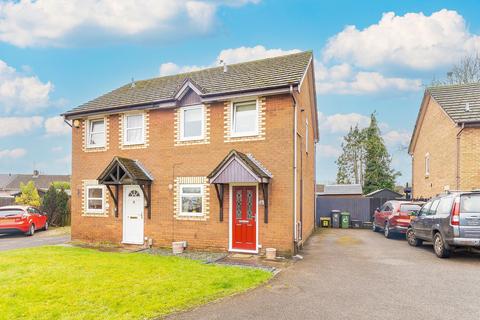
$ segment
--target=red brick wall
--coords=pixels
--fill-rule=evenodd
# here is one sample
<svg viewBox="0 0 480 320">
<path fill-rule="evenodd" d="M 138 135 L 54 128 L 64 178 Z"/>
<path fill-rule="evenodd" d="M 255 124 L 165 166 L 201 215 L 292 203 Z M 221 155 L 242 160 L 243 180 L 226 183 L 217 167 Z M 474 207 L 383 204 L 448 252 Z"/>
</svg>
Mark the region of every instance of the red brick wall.
<svg viewBox="0 0 480 320">
<path fill-rule="evenodd" d="M 247 153 L 252 153 L 273 175 L 270 186 L 269 224 L 264 224 L 264 206 L 258 206 L 259 243 L 264 248 L 273 247 L 282 252 L 291 253 L 293 248 L 293 219 L 292 215 L 293 203 L 293 143 L 292 139 L 293 125 L 293 103 L 290 95 L 266 96 L 265 140 L 241 142 L 224 142 L 224 102 L 210 104 L 210 144 L 174 146 L 175 110 L 149 110 L 149 146 L 145 149 L 122 150 L 119 148 L 118 115 L 109 115 L 109 150 L 97 152 L 83 152 L 82 126 L 73 129 L 72 142 L 72 240 L 120 243 L 122 238 L 122 191 L 119 197 L 119 216 L 115 219 L 113 209 L 113 201 L 109 199 L 109 214 L 105 217 L 97 217 L 83 216 L 83 180 L 96 179 L 115 155 L 138 160 L 150 171 L 154 178 L 152 189 L 152 220 L 145 218 L 145 236 L 153 239 L 155 246 L 170 246 L 172 241 L 188 241 L 190 248 L 221 250 L 228 250 L 229 220 L 229 195 L 226 189 L 224 205 L 224 221 L 220 223 L 218 203 L 214 186 L 210 186 L 210 210 L 208 219 L 203 221 L 175 220 L 174 215 L 173 191 L 168 186 L 174 184 L 174 177 L 207 176 L 232 149 Z M 311 150 L 305 162 L 305 191 L 304 202 L 304 232 L 307 236 L 313 228 L 313 130 L 311 130 Z M 264 197 L 259 188 L 259 200 Z"/>
</svg>

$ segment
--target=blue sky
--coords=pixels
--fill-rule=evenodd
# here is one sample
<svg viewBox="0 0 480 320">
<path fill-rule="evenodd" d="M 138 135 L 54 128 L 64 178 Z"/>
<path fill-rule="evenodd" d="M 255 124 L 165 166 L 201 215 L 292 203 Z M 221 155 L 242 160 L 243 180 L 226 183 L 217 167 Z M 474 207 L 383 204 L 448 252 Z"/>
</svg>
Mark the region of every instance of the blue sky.
<svg viewBox="0 0 480 320">
<path fill-rule="evenodd" d="M 130 81 L 132 77 L 138 79 L 214 65 L 222 58 L 230 63 L 287 53 L 293 50 L 314 50 L 321 138 L 317 153 L 317 181 L 332 182 L 336 174 L 335 160 L 338 155 L 342 137 L 351 125 L 366 126 L 369 113 L 376 111 L 385 140 L 392 155 L 394 168 L 402 172 L 398 182 L 402 184 L 410 180 L 410 159 L 405 150 L 414 124 L 424 88 L 434 77 L 441 78 L 452 64 L 463 56 L 480 50 L 480 4 L 476 1 L 277 1 L 270 0 L 196 1 L 174 1 L 132 0 L 119 3 L 115 1 L 71 0 L 63 4 L 59 1 L 0 1 L 0 172 L 30 172 L 34 167 L 45 173 L 70 173 L 70 136 L 58 114 Z"/>
</svg>

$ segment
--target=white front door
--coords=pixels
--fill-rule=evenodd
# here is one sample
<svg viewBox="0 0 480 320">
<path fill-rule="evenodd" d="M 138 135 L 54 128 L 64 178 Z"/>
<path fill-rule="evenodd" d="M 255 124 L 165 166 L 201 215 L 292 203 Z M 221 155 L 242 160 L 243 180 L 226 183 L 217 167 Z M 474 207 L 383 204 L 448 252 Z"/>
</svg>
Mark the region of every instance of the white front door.
<svg viewBox="0 0 480 320">
<path fill-rule="evenodd" d="M 124 185 L 123 226 L 123 243 L 134 244 L 143 244 L 144 232 L 144 197 L 141 188 L 136 185 Z"/>
</svg>

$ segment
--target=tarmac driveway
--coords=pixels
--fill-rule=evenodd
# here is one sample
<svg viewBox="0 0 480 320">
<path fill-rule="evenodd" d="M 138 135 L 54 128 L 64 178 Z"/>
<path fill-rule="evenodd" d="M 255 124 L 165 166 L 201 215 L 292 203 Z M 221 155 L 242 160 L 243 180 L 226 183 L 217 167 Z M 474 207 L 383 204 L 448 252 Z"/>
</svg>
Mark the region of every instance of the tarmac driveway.
<svg viewBox="0 0 480 320">
<path fill-rule="evenodd" d="M 32 237 L 28 237 L 23 234 L 19 233 L 13 234 L 0 234 L 0 251 L 22 248 L 33 247 L 47 245 L 54 245 L 69 242 L 71 238 L 70 233 L 68 228 L 58 228 L 56 229 L 50 229 L 47 231 L 37 231 Z"/>
<path fill-rule="evenodd" d="M 440 260 L 434 255 L 431 245 L 425 245 L 419 248 L 411 248 L 402 238 L 391 240 L 385 239 L 381 234 L 366 230 L 323 229 L 311 238 L 303 253 L 304 259 L 283 271 L 267 285 L 245 293 L 215 302 L 185 313 L 172 315 L 171 319 L 341 319 L 480 319 L 480 256 L 476 254 L 454 254 L 450 259 Z"/>
</svg>

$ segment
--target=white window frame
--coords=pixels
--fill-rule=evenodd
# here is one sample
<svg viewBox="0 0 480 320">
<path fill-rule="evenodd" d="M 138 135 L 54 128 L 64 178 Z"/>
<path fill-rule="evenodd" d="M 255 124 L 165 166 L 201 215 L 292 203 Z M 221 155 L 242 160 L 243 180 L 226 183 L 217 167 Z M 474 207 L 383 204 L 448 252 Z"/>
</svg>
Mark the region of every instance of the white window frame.
<svg viewBox="0 0 480 320">
<path fill-rule="evenodd" d="M 305 150 L 308 155 L 309 149 L 308 150 L 309 143 L 309 126 L 308 119 L 304 120 L 306 121 L 305 134 L 305 146 L 306 144 L 305 149 Z"/>
<path fill-rule="evenodd" d="M 205 201 L 204 196 L 205 192 L 204 188 L 204 184 L 185 184 L 181 183 L 183 184 L 179 184 L 179 215 L 184 217 L 187 216 L 196 216 L 200 217 L 204 216 L 205 208 Z M 202 201 L 202 212 L 196 212 L 198 213 L 190 212 L 183 212 L 182 203 L 182 199 L 184 195 L 183 188 L 185 188 L 186 187 L 200 187 L 200 191 L 201 191 L 200 195 L 199 195 Z M 185 195 L 196 196 L 198 196 L 198 194 L 186 193 Z"/>
<path fill-rule="evenodd" d="M 104 118 L 93 118 L 87 120 L 87 124 L 86 131 L 87 129 L 86 139 L 86 147 L 89 148 L 101 148 L 105 147 L 106 143 L 106 119 Z M 104 137 L 104 141 L 103 145 L 94 145 L 90 143 L 91 139 L 91 133 L 92 123 L 97 121 L 103 121 L 104 125 L 104 131 L 95 133 L 95 134 L 102 133 L 103 133 Z"/>
<path fill-rule="evenodd" d="M 106 210 L 105 201 L 105 187 L 101 185 L 88 185 L 87 187 L 86 185 L 85 196 L 85 212 L 88 214 L 94 214 L 101 215 L 105 214 L 105 208 Z M 101 197 L 102 203 L 102 208 L 100 209 L 90 209 L 89 206 L 89 200 L 98 200 L 101 198 L 90 198 L 89 195 L 89 190 L 91 189 L 101 189 L 102 191 L 102 199 Z"/>
<path fill-rule="evenodd" d="M 141 145 L 145 143 L 145 115 L 142 111 L 142 113 L 132 113 L 124 114 L 123 117 L 123 144 L 128 146 L 131 145 Z M 142 129 L 141 132 L 141 141 L 139 142 L 128 142 L 127 139 L 127 132 L 128 130 L 132 130 L 134 129 Z M 142 125 L 141 127 L 127 128 L 127 118 L 131 116 L 141 116 L 142 118 Z"/>
<path fill-rule="evenodd" d="M 204 139 L 205 133 L 205 109 L 204 105 L 192 105 L 194 106 L 182 107 L 180 110 L 180 140 L 183 141 L 201 140 Z M 199 136 L 185 137 L 184 135 L 185 121 L 184 123 L 185 115 L 184 117 L 185 111 L 191 110 L 195 110 L 196 109 L 201 109 L 202 113 L 201 129 L 201 133 Z"/>
<path fill-rule="evenodd" d="M 259 103 L 258 99 L 247 99 L 249 100 L 233 101 L 231 104 L 231 111 L 230 132 L 230 136 L 235 137 L 255 136 L 259 134 Z M 256 113 L 255 130 L 247 132 L 235 132 L 236 110 L 236 105 L 241 104 L 247 103 L 255 101 L 256 111 Z"/>
<path fill-rule="evenodd" d="M 430 155 L 431 154 L 427 153 L 425 155 L 425 176 L 428 177 L 430 176 Z"/>
</svg>

